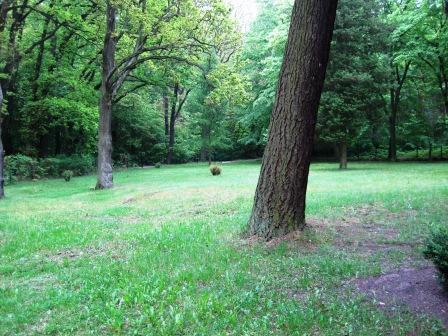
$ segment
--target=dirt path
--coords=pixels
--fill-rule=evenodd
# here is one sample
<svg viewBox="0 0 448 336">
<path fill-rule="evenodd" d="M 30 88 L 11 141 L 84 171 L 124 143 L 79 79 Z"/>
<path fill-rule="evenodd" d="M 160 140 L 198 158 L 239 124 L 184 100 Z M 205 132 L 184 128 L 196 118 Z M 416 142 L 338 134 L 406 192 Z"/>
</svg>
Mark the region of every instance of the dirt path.
<svg viewBox="0 0 448 336">
<path fill-rule="evenodd" d="M 400 269 L 395 272 L 386 274 L 381 276 L 362 279 L 355 279 L 353 282 L 361 292 L 365 293 L 375 298 L 379 305 L 385 308 L 390 308 L 402 305 L 406 306 L 412 311 L 425 314 L 439 318 L 448 329 L 448 295 L 440 284 L 437 275 L 437 270 L 433 267 L 426 267 L 421 269 L 406 268 Z"/>
</svg>

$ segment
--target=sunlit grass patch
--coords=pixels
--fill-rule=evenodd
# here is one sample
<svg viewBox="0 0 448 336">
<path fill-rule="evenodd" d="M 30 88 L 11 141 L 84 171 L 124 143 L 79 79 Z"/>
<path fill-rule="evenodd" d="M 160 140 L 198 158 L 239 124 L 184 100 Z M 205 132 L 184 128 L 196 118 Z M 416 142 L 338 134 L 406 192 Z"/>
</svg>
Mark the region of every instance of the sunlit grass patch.
<svg viewBox="0 0 448 336">
<path fill-rule="evenodd" d="M 92 191 L 94 176 L 75 178 L 69 183 L 53 180 L 21 183 L 8 187 L 6 199 L 0 203 L 0 334 L 10 335 L 49 334 L 99 335 L 122 334 L 169 335 L 298 335 L 382 334 L 405 335 L 414 330 L 436 335 L 438 330 L 430 320 L 399 310 L 392 314 L 386 314 L 364 299 L 351 293 L 343 294 L 344 284 L 352 278 L 376 275 L 404 264 L 417 265 L 424 262 L 420 255 L 420 244 L 432 226 L 447 222 L 448 164 L 353 164 L 353 169 L 342 172 L 333 164 L 312 165 L 308 199 L 309 227 L 303 232 L 276 242 L 248 241 L 240 235 L 250 214 L 259 168 L 255 163 L 223 164 L 223 173 L 218 178 L 211 176 L 206 164 L 193 164 L 152 169 L 132 169 L 116 173 L 114 190 Z"/>
</svg>

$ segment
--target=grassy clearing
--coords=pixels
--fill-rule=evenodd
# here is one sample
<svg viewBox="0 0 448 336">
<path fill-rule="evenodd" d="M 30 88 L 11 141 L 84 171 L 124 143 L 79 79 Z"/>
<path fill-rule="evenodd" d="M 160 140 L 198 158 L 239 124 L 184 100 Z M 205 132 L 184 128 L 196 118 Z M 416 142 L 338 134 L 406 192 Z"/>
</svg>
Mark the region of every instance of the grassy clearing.
<svg viewBox="0 0 448 336">
<path fill-rule="evenodd" d="M 206 165 L 188 165 L 123 171 L 115 175 L 116 187 L 110 191 L 93 192 L 94 177 L 75 178 L 69 183 L 59 180 L 21 183 L 7 188 L 8 198 L 0 202 L 0 335 L 111 335 L 380 335 L 440 335 L 445 333 L 437 321 L 401 310 L 386 313 L 344 285 L 351 278 L 377 274 L 404 263 L 423 263 L 420 255 L 421 241 L 433 225 L 447 224 L 448 164 L 353 164 L 348 171 L 339 171 L 334 164 L 314 164 L 310 178 L 308 209 L 311 227 L 294 239 L 269 245 L 241 240 L 238 234 L 248 220 L 259 169 L 256 163 L 224 164 L 222 176 L 212 177 Z M 376 243 L 375 247 L 365 248 L 367 242 Z"/>
</svg>

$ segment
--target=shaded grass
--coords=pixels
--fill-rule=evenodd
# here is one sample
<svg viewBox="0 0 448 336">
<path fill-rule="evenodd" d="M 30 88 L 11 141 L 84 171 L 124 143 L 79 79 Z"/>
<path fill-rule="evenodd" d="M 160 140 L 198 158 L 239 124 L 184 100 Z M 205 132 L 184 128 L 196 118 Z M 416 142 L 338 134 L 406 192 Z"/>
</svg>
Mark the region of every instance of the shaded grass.
<svg viewBox="0 0 448 336">
<path fill-rule="evenodd" d="M 424 317 L 418 318 L 403 310 L 391 315 L 377 309 L 362 297 L 341 292 L 341 287 L 349 278 L 379 274 L 386 266 L 401 264 L 408 256 L 400 250 L 389 252 L 379 251 L 366 257 L 333 244 L 334 234 L 331 230 L 305 233 L 313 248 L 301 243 L 281 243 L 271 248 L 261 244 L 243 244 L 238 235 L 248 220 L 259 170 L 258 163 L 224 164 L 222 176 L 212 177 L 206 165 L 193 164 L 152 169 L 134 169 L 115 174 L 116 187 L 112 190 L 92 192 L 94 177 L 75 178 L 69 183 L 60 180 L 20 183 L 7 188 L 8 197 L 0 203 L 0 335 L 56 334 L 202 335 L 372 335 L 443 334 L 437 322 Z M 312 165 L 308 201 L 308 216 L 330 220 L 353 215 L 353 209 L 366 205 L 379 206 L 391 213 L 407 213 L 406 217 L 385 217 L 383 211 L 372 215 L 371 222 L 397 229 L 399 242 L 413 241 L 420 242 L 433 225 L 447 225 L 448 165 L 443 163 L 356 164 L 350 170 L 340 171 L 332 164 Z M 415 258 L 419 258 L 419 246 L 415 246 Z"/>
</svg>

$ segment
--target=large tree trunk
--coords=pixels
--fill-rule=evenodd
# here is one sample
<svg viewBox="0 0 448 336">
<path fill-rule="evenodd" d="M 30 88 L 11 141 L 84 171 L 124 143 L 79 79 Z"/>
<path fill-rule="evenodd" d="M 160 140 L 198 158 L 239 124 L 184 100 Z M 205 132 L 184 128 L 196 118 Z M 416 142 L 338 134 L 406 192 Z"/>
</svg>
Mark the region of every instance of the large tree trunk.
<svg viewBox="0 0 448 336">
<path fill-rule="evenodd" d="M 251 217 L 248 224 L 248 234 L 260 236 L 268 240 L 305 227 L 305 201 L 318 107 L 324 82 L 338 0 L 295 0 L 286 49 L 278 86 L 276 100 L 270 124 L 269 139 L 265 150 Z"/>
<path fill-rule="evenodd" d="M 99 123 L 98 155 L 97 162 L 97 182 L 96 189 L 107 189 L 113 187 L 112 136 L 111 122 L 112 115 L 113 90 L 109 77 L 114 68 L 115 64 L 116 39 L 115 35 L 116 19 L 116 9 L 108 2 L 107 9 L 107 25 L 102 56 L 102 74 L 101 95 L 99 107 L 100 116 Z"/>
<path fill-rule="evenodd" d="M 347 169 L 347 142 L 343 141 L 339 143 L 339 155 L 340 165 L 340 169 Z"/>
</svg>

